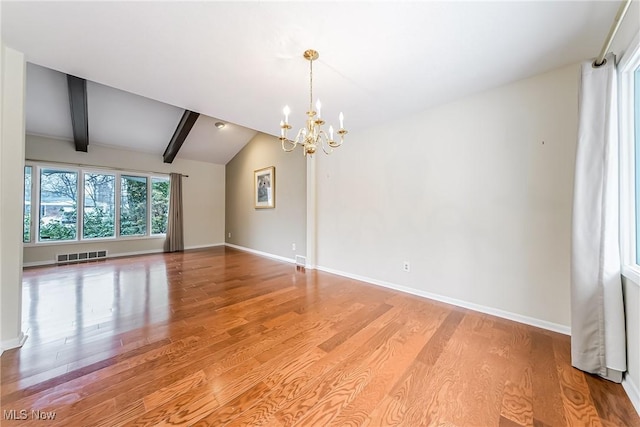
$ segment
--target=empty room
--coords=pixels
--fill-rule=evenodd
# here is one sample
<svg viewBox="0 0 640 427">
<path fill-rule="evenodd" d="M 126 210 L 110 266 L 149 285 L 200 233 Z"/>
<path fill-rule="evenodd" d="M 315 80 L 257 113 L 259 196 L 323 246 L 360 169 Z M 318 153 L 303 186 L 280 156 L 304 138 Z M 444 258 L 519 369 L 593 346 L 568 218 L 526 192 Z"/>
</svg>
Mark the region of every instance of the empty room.
<svg viewBox="0 0 640 427">
<path fill-rule="evenodd" d="M 640 1 L 225 1 L 1 1 L 0 250 L 0 424 L 68 426 L 490 426 L 640 426 Z"/>
</svg>

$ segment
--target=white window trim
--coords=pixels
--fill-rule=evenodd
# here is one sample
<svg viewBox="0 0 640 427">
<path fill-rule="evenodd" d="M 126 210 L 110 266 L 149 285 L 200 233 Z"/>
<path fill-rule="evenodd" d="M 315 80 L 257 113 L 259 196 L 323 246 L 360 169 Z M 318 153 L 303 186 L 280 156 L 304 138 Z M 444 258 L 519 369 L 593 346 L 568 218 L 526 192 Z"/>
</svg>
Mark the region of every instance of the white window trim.
<svg viewBox="0 0 640 427">
<path fill-rule="evenodd" d="M 145 173 L 137 171 L 133 172 L 105 167 L 89 166 L 85 167 L 77 164 L 51 163 L 36 161 L 25 161 L 25 166 L 32 167 L 31 182 L 31 205 L 30 242 L 23 242 L 23 247 L 41 247 L 55 245 L 74 245 L 104 241 L 113 242 L 122 241 L 156 239 L 165 239 L 167 234 L 152 234 L 152 178 L 170 179 L 169 174 L 165 175 L 153 172 Z M 40 205 L 40 169 L 68 170 L 78 173 L 76 209 L 77 209 L 76 238 L 72 240 L 46 241 L 40 241 L 39 237 Z M 84 173 L 101 173 L 114 175 L 116 180 L 115 189 L 115 235 L 112 237 L 82 238 L 82 229 L 81 212 L 83 208 L 84 188 Z M 121 175 L 147 177 L 147 231 L 146 235 L 120 236 L 120 181 Z"/>
<path fill-rule="evenodd" d="M 623 275 L 640 286 L 640 267 L 636 261 L 636 243 L 635 238 L 636 234 L 635 207 L 635 174 L 634 99 L 635 94 L 634 81 L 634 71 L 640 67 L 640 33 L 637 33 L 618 65 L 619 99 L 619 126 L 620 148 L 620 237 L 622 269 Z"/>
</svg>

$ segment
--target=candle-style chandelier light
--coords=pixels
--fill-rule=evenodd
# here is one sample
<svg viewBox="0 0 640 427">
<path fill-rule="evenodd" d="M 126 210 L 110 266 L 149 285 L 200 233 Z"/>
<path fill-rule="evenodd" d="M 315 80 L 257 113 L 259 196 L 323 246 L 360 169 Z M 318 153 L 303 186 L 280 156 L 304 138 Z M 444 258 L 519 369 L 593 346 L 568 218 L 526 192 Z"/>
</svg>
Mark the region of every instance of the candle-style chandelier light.
<svg viewBox="0 0 640 427">
<path fill-rule="evenodd" d="M 339 120 L 340 128 L 336 131 L 340 141 L 334 140 L 334 129 L 330 125 L 328 135 L 322 128 L 324 121 L 321 117 L 321 103 L 318 98 L 316 105 L 317 112 L 313 110 L 313 61 L 319 58 L 319 54 L 316 50 L 309 49 L 304 52 L 303 57 L 310 62 L 310 86 L 309 109 L 306 113 L 307 117 L 305 126 L 299 130 L 295 139 L 291 140 L 287 137 L 287 133 L 292 127 L 289 123 L 289 118 L 290 110 L 288 106 L 283 107 L 284 121 L 280 122 L 281 133 L 279 138 L 282 144 L 283 151 L 291 152 L 299 145 L 303 146 L 305 156 L 314 154 L 320 145 L 326 154 L 331 154 L 333 150 L 341 145 L 347 132 L 344 128 L 344 117 L 342 111 L 339 115 Z"/>
</svg>

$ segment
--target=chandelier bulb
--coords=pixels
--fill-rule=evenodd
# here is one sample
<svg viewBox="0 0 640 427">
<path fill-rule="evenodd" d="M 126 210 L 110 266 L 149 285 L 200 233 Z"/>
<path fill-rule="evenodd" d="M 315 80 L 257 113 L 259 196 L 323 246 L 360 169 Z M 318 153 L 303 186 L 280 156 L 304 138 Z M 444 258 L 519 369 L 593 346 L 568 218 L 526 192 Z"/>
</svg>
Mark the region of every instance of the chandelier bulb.
<svg viewBox="0 0 640 427">
<path fill-rule="evenodd" d="M 290 109 L 287 104 L 287 106 L 284 107 L 283 112 L 285 117 L 284 122 L 285 124 L 288 123 L 289 113 L 290 115 Z"/>
<path fill-rule="evenodd" d="M 342 112 L 341 111 L 339 115 L 340 129 L 344 129 L 344 116 Z"/>
<path fill-rule="evenodd" d="M 316 103 L 317 115 L 319 119 L 321 116 L 321 102 L 319 98 Z"/>
</svg>

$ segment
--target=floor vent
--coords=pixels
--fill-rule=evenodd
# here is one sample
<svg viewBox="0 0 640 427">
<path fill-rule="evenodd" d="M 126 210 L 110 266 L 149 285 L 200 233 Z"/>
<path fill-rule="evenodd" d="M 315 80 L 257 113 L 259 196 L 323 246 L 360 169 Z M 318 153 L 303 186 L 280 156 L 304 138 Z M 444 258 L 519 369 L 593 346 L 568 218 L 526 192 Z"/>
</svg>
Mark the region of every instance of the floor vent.
<svg viewBox="0 0 640 427">
<path fill-rule="evenodd" d="M 296 268 L 299 269 L 304 269 L 306 265 L 306 257 L 298 255 L 295 256 L 295 260 Z"/>
<path fill-rule="evenodd" d="M 107 250 L 100 250 L 98 251 L 93 251 L 74 253 L 64 254 L 60 254 L 56 255 L 56 262 L 59 264 L 68 263 L 89 261 L 99 259 L 103 259 L 107 257 Z"/>
</svg>

